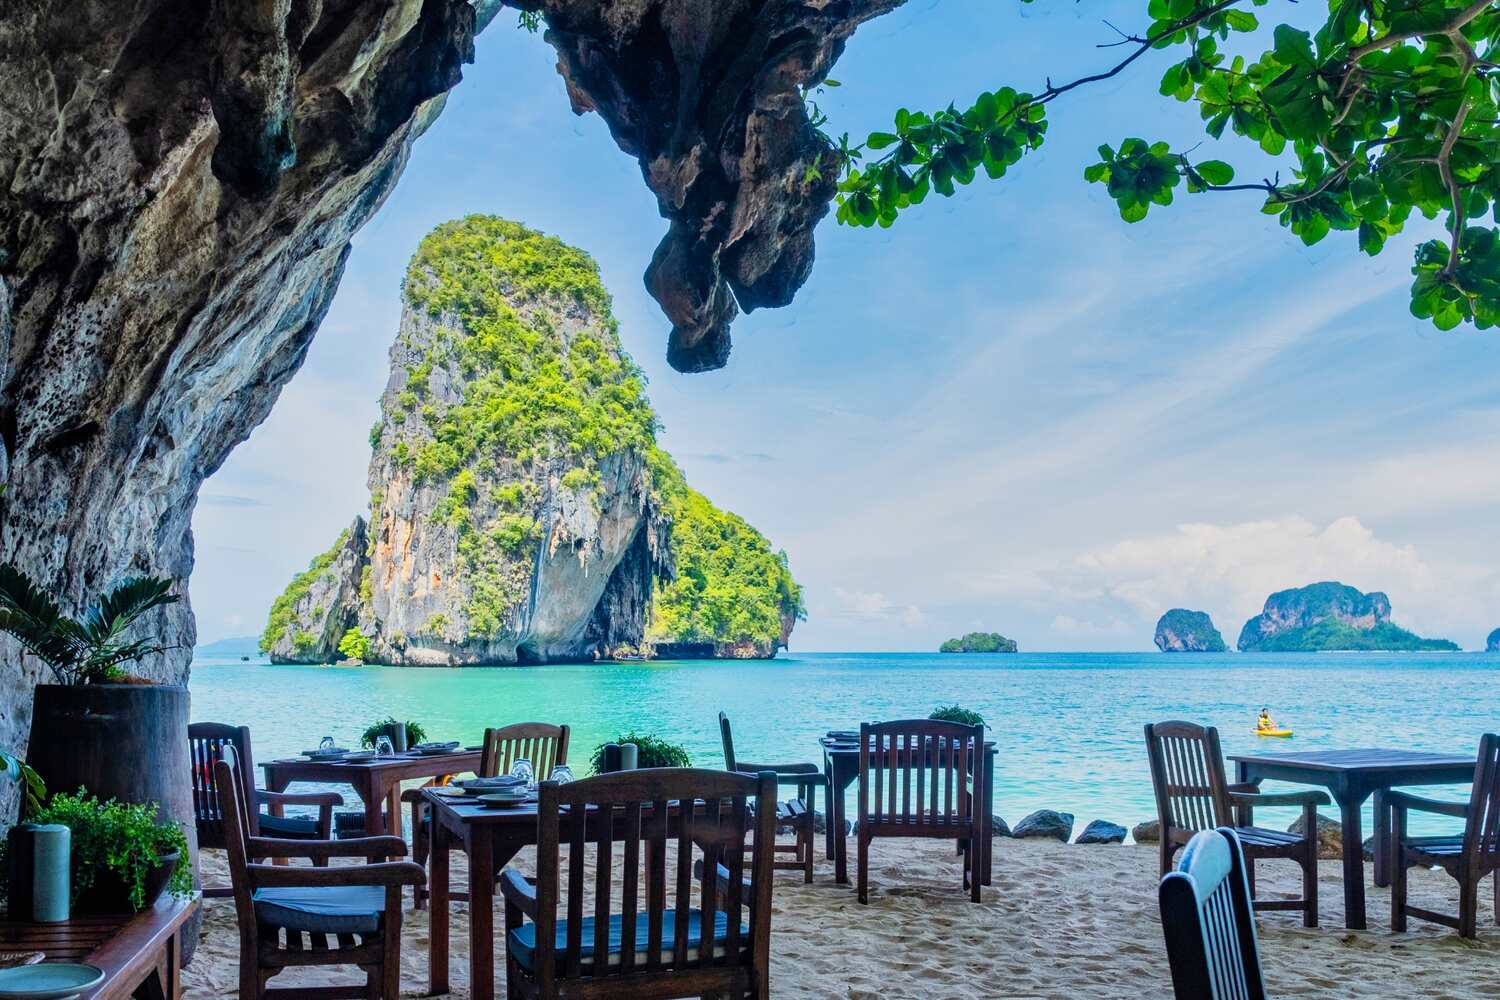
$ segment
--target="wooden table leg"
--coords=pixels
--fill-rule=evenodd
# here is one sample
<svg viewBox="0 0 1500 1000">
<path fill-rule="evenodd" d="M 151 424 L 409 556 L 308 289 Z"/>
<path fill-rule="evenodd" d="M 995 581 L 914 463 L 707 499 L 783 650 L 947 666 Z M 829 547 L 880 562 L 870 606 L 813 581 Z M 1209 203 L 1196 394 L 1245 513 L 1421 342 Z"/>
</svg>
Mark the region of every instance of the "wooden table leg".
<svg viewBox="0 0 1500 1000">
<path fill-rule="evenodd" d="M 1343 845 L 1343 872 L 1346 925 L 1347 929 L 1367 929 L 1361 825 L 1361 809 L 1363 797 L 1352 793 L 1336 794 L 1341 813 Z M 1310 835 L 1317 836 L 1314 830 Z"/>
<path fill-rule="evenodd" d="M 839 788 L 832 797 L 830 812 L 834 818 L 830 827 L 833 831 L 833 838 L 835 857 L 835 879 L 838 884 L 848 884 L 848 878 L 845 789 Z"/>
<path fill-rule="evenodd" d="M 383 782 L 376 772 L 370 772 L 365 779 L 362 787 L 356 787 L 363 799 L 364 809 L 364 836 L 378 836 L 387 832 L 383 816 L 386 794 Z"/>
<path fill-rule="evenodd" d="M 1374 843 L 1373 848 L 1373 881 L 1375 886 L 1385 888 L 1391 884 L 1388 851 L 1391 825 L 1389 812 L 1386 804 L 1385 789 L 1374 791 L 1373 802 L 1374 817 L 1373 828 Z"/>
<path fill-rule="evenodd" d="M 392 783 L 390 788 L 385 797 L 387 833 L 400 838 L 403 834 L 403 821 L 400 798 L 402 789 L 399 780 Z"/>
<path fill-rule="evenodd" d="M 470 995 L 473 1000 L 493 1000 L 495 995 L 494 944 L 494 892 L 495 884 L 493 831 L 485 824 L 471 824 L 468 846 L 470 930 Z"/>
<path fill-rule="evenodd" d="M 450 835 L 445 825 L 437 821 L 437 810 L 431 810 L 433 816 L 428 863 L 428 884 L 430 919 L 429 928 L 429 991 L 432 995 L 449 993 L 450 855 Z"/>
<path fill-rule="evenodd" d="M 825 818 L 825 860 L 834 861 L 836 851 L 834 837 L 833 803 L 836 792 L 833 776 L 832 766 L 825 751 L 824 772 L 827 792 L 824 810 Z"/>
</svg>

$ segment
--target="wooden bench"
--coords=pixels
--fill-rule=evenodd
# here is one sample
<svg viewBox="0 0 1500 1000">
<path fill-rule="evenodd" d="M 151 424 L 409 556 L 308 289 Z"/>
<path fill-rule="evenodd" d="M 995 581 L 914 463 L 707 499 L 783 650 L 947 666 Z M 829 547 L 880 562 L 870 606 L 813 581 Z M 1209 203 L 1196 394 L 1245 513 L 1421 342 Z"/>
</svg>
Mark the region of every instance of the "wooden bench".
<svg viewBox="0 0 1500 1000">
<path fill-rule="evenodd" d="M 97 966 L 106 974 L 101 984 L 80 994 L 80 1000 L 178 1000 L 182 995 L 180 980 L 182 928 L 199 906 L 199 896 L 182 900 L 165 894 L 152 907 L 133 915 L 79 915 L 63 923 L 47 924 L 6 920 L 0 921 L 0 949 L 7 951 L 42 951 L 47 961 L 80 962 Z"/>
</svg>

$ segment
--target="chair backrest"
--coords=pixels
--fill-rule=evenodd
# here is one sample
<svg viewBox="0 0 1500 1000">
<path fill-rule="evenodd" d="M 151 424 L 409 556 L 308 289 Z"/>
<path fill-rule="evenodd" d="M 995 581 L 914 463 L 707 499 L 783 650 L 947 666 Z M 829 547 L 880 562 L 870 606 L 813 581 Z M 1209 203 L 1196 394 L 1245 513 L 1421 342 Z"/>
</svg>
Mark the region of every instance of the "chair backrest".
<svg viewBox="0 0 1500 1000">
<path fill-rule="evenodd" d="M 1216 729 L 1182 721 L 1170 721 L 1145 725 L 1146 744 L 1163 839 L 1168 837 L 1168 830 L 1200 831 L 1234 824 L 1219 737 Z"/>
<path fill-rule="evenodd" d="M 1464 857 L 1483 874 L 1500 865 L 1500 734 L 1486 733 L 1481 737 L 1465 832 Z"/>
<path fill-rule="evenodd" d="M 486 729 L 478 776 L 491 777 L 508 773 L 516 759 L 526 759 L 531 762 L 535 778 L 539 781 L 549 778 L 553 768 L 567 763 L 570 726 L 535 722 L 527 722 Z"/>
<path fill-rule="evenodd" d="M 878 837 L 883 823 L 900 822 L 906 831 L 916 827 L 952 827 L 957 821 L 977 819 L 974 794 L 984 774 L 983 726 L 932 720 L 916 719 L 861 724 L 859 767 L 859 818 Z"/>
<path fill-rule="evenodd" d="M 566 945 L 560 950 L 538 947 L 533 968 L 542 995 L 550 995 L 556 981 L 593 977 L 599 996 L 611 995 L 607 977 L 707 977 L 690 994 L 729 991 L 752 969 L 761 977 L 768 970 L 776 783 L 771 773 L 755 776 L 688 768 L 660 768 L 611 773 L 564 784 L 543 781 L 539 788 L 536 941 L 555 941 L 563 876 L 560 848 L 566 844 Z M 702 934 L 691 962 L 689 935 L 683 931 L 695 917 Z M 583 940 L 586 895 L 591 895 L 592 938 Z M 618 956 L 609 957 L 612 915 L 617 918 Z M 592 893 L 586 893 L 585 882 L 590 853 L 593 861 Z M 723 926 L 723 947 L 714 946 L 714 927 Z M 615 887 L 615 858 L 620 858 L 619 885 Z M 675 912 L 672 926 L 666 923 L 669 909 Z M 669 867 L 668 844 L 676 851 Z M 742 884 L 749 867 L 749 892 Z"/>
<path fill-rule="evenodd" d="M 256 834 L 252 826 L 254 811 L 246 808 L 246 788 L 243 780 L 244 763 L 232 742 L 219 745 L 220 754 L 213 766 L 217 796 L 222 808 L 222 828 L 229 872 L 239 926 L 245 928 L 253 926 L 255 920 L 251 886 L 247 867 L 251 862 L 249 839 Z"/>
<path fill-rule="evenodd" d="M 1164 876 L 1159 887 L 1159 904 L 1176 1000 L 1265 1000 L 1266 993 L 1260 963 L 1250 892 L 1240 842 L 1231 828 L 1198 832 L 1187 844 L 1177 870 Z"/>
<path fill-rule="evenodd" d="M 215 774 L 215 765 L 222 759 L 226 748 L 234 750 L 239 772 L 239 786 L 243 789 L 253 789 L 253 760 L 248 727 L 206 722 L 189 724 L 188 730 L 194 814 L 199 846 L 226 848 L 222 802 Z M 249 799 L 241 799 L 251 835 L 258 834 L 258 810 L 249 807 Z"/>
<path fill-rule="evenodd" d="M 731 771 L 737 771 L 736 759 L 730 722 L 725 712 L 719 711 L 718 718 L 726 770 Z"/>
</svg>

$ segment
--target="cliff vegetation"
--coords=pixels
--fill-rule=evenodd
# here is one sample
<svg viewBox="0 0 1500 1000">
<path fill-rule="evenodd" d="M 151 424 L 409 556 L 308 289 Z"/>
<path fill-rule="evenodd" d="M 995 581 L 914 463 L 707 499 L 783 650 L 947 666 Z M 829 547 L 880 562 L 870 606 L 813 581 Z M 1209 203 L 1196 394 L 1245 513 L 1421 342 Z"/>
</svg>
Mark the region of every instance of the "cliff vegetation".
<svg viewBox="0 0 1500 1000">
<path fill-rule="evenodd" d="M 1015 653 L 1018 649 L 1016 641 L 995 633 L 972 632 L 960 637 L 947 640 L 940 645 L 939 653 Z"/>
</svg>

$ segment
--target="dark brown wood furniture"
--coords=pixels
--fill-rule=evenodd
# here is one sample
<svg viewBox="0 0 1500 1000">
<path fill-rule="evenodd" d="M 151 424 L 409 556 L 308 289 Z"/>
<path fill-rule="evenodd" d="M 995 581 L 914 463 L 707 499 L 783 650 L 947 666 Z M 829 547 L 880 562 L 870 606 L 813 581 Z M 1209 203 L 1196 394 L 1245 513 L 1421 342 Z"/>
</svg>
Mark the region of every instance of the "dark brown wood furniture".
<svg viewBox="0 0 1500 1000">
<path fill-rule="evenodd" d="M 1197 832 L 1185 848 L 1179 869 L 1163 875 L 1159 888 L 1159 905 L 1176 1000 L 1265 1000 L 1266 994 L 1260 962 L 1245 859 L 1237 833 L 1228 827 Z"/>
<path fill-rule="evenodd" d="M 849 882 L 848 871 L 847 831 L 849 827 L 846 798 L 848 788 L 858 780 L 860 772 L 860 753 L 857 733 L 831 732 L 818 740 L 824 752 L 824 772 L 828 779 L 827 818 L 825 825 L 825 855 L 835 861 L 835 881 L 844 885 Z M 983 881 L 985 885 L 991 884 L 992 853 L 989 839 L 992 833 L 993 778 L 996 749 L 992 741 L 984 745 L 986 778 L 982 783 L 987 799 L 987 806 L 980 810 L 985 826 L 985 836 L 981 845 Z"/>
<path fill-rule="evenodd" d="M 369 835 L 401 835 L 401 782 L 409 780 L 435 778 L 472 771 L 479 766 L 482 754 L 480 749 L 466 750 L 434 755 L 421 755 L 414 751 L 394 755 L 343 762 L 317 762 L 301 758 L 279 759 L 262 764 L 267 788 L 280 793 L 293 781 L 302 781 L 351 785 L 364 804 L 363 831 Z"/>
<path fill-rule="evenodd" d="M 500 881 L 506 912 L 507 997 L 570 998 L 769 997 L 769 955 L 776 778 L 770 771 L 754 775 L 685 768 L 659 768 L 612 773 L 566 784 L 544 782 L 539 789 L 537 875 L 534 885 L 509 868 Z M 592 906 L 586 908 L 585 876 L 592 857 Z M 617 852 L 621 862 L 618 884 L 612 873 Z M 565 896 L 561 852 L 567 845 Z M 566 914 L 558 918 L 565 897 Z"/>
<path fill-rule="evenodd" d="M 485 730 L 480 762 L 475 772 L 480 778 L 508 774 L 516 759 L 525 759 L 531 762 L 535 779 L 539 781 L 549 778 L 555 766 L 567 764 L 570 733 L 570 726 L 535 722 L 525 722 Z M 411 804 L 413 860 L 425 866 L 430 848 L 430 823 L 426 801 L 418 787 L 402 792 L 402 799 Z M 414 904 L 417 909 L 425 908 L 431 890 L 424 887 L 416 890 Z M 466 892 L 450 892 L 450 900 L 467 900 Z"/>
<path fill-rule="evenodd" d="M 4 920 L 0 922 L 0 947 L 7 951 L 43 951 L 48 961 L 82 962 L 97 966 L 106 976 L 97 986 L 81 994 L 77 1000 L 180 1000 L 181 940 L 184 926 L 198 909 L 199 898 L 178 899 L 164 893 L 153 906 L 136 914 L 80 916 L 56 925 Z"/>
<path fill-rule="evenodd" d="M 777 775 L 778 785 L 796 787 L 797 797 L 777 802 L 777 831 L 791 830 L 796 838 L 792 844 L 776 843 L 776 854 L 791 854 L 790 860 L 775 860 L 775 869 L 803 871 L 805 882 L 812 883 L 814 861 L 816 788 L 826 787 L 827 778 L 815 763 L 760 764 L 747 762 L 738 758 L 735 750 L 730 721 L 722 710 L 718 716 L 726 770 L 752 775 L 769 770 Z"/>
<path fill-rule="evenodd" d="M 1475 757 L 1401 750 L 1355 749 L 1277 754 L 1230 755 L 1237 765 L 1237 782 L 1251 784 L 1264 780 L 1278 780 L 1327 787 L 1341 811 L 1343 884 L 1347 928 L 1360 930 L 1367 927 L 1361 811 L 1364 801 L 1374 795 L 1375 885 L 1388 885 L 1389 810 L 1383 803 L 1385 791 L 1396 786 L 1466 783 L 1474 779 Z"/>
<path fill-rule="evenodd" d="M 406 844 L 397 836 L 380 836 L 345 840 L 301 841 L 253 836 L 240 804 L 244 794 L 233 747 L 226 747 L 214 769 L 223 808 L 230 871 L 240 938 L 239 1000 L 337 998 L 398 999 L 403 888 L 424 882 L 422 867 L 411 862 L 388 860 L 406 856 Z M 268 988 L 267 981 L 287 969 L 314 965 L 354 965 L 365 972 L 364 982 L 339 986 Z M 325 862 L 332 858 L 364 858 L 366 863 L 317 867 L 260 864 L 269 857 L 303 858 Z"/>
<path fill-rule="evenodd" d="M 225 746 L 234 747 L 240 773 L 240 784 L 250 798 L 242 805 L 252 837 L 264 835 L 288 839 L 331 839 L 333 809 L 343 803 L 342 795 L 332 792 L 285 793 L 257 789 L 253 781 L 254 763 L 249 727 L 207 722 L 189 724 L 188 730 L 194 815 L 199 848 L 225 849 L 227 845 L 223 824 L 223 815 L 214 770 Z M 317 819 L 284 816 L 285 805 L 317 806 Z M 211 898 L 232 896 L 232 887 L 204 887 L 203 896 Z"/>
<path fill-rule="evenodd" d="M 1300 900 L 1254 899 L 1256 910 L 1301 910 L 1305 927 L 1318 926 L 1316 806 L 1329 802 L 1325 794 L 1312 791 L 1262 795 L 1254 784 L 1231 785 L 1226 778 L 1218 730 L 1189 722 L 1171 721 L 1145 725 L 1145 737 L 1160 825 L 1160 866 L 1163 876 L 1172 870 L 1172 856 L 1199 831 L 1223 827 L 1234 829 L 1242 846 L 1251 896 L 1255 895 L 1254 863 L 1258 860 L 1287 859 L 1296 862 L 1303 872 L 1303 895 Z M 1304 833 L 1300 835 L 1253 826 L 1253 809 L 1257 806 L 1301 806 Z"/>
<path fill-rule="evenodd" d="M 1477 931 L 1478 882 L 1500 868 L 1500 735 L 1486 733 L 1481 739 L 1469 801 L 1465 803 L 1434 800 L 1398 791 L 1385 792 L 1385 802 L 1392 811 L 1390 872 L 1392 879 L 1392 931 L 1406 931 L 1408 915 L 1457 929 L 1462 937 L 1473 939 Z M 1459 883 L 1459 904 L 1457 917 L 1412 906 L 1408 903 L 1407 870 L 1416 865 L 1442 868 Z M 1412 809 L 1466 820 L 1462 835 L 1412 837 L 1407 835 L 1407 816 Z M 1494 898 L 1500 915 L 1500 874 L 1494 876 Z"/>
<path fill-rule="evenodd" d="M 938 838 L 959 841 L 963 846 L 963 886 L 974 902 L 980 901 L 984 867 L 982 859 L 988 845 L 988 759 L 983 752 L 983 726 L 922 719 L 860 724 L 857 850 L 857 889 L 859 902 L 868 903 L 868 868 L 870 843 L 876 838 Z"/>
</svg>

